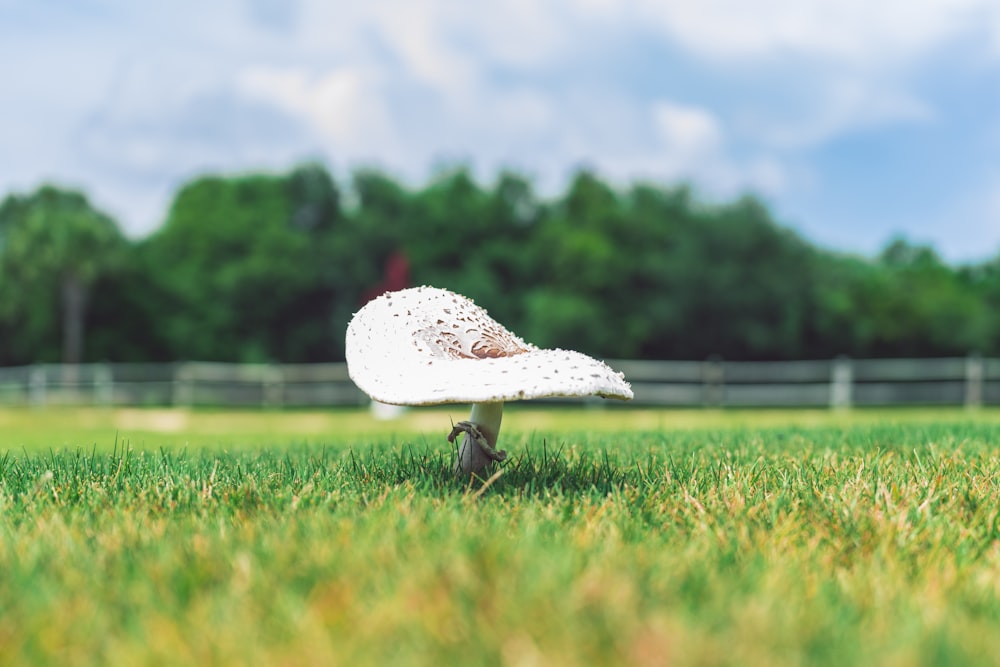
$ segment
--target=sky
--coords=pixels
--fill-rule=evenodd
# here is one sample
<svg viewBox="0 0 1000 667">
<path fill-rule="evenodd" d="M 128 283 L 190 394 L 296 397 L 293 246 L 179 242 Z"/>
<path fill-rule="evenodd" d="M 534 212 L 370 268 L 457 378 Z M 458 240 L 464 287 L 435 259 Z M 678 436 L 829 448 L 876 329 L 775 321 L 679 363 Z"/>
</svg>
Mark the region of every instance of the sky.
<svg viewBox="0 0 1000 667">
<path fill-rule="evenodd" d="M 107 0 L 0 0 L 0 195 L 29 192 L 45 181 L 81 189 L 135 238 L 161 225 L 177 187 L 201 174 L 283 170 L 304 160 L 322 160 L 343 185 L 357 167 L 376 167 L 416 188 L 445 165 L 465 164 L 486 185 L 504 168 L 526 174 L 543 196 L 556 196 L 576 170 L 585 166 L 621 188 L 633 182 L 690 183 L 704 200 L 721 201 L 752 192 L 768 203 L 776 219 L 822 247 L 874 256 L 894 237 L 932 245 L 951 263 L 980 261 L 1000 255 L 1000 3 L 990 0 L 527 0 L 478 3 L 455 0 L 216 0 L 212 2 Z"/>
</svg>

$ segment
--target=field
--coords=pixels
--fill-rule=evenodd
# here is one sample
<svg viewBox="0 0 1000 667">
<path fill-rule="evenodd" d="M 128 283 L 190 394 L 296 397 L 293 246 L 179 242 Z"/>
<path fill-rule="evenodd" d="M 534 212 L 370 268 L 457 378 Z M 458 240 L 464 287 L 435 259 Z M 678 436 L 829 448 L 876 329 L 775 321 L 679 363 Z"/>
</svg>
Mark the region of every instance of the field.
<svg viewBox="0 0 1000 667">
<path fill-rule="evenodd" d="M 413 410 L 397 422 L 376 422 L 366 412 L 230 413 L 124 410 L 0 411 L 0 665 L 339 665 L 974 665 L 1000 662 L 1000 413 L 992 411 L 800 412 L 663 412 L 626 410 L 508 409 L 500 442 L 512 458 L 487 482 L 455 480 L 445 433 L 466 411 Z"/>
</svg>

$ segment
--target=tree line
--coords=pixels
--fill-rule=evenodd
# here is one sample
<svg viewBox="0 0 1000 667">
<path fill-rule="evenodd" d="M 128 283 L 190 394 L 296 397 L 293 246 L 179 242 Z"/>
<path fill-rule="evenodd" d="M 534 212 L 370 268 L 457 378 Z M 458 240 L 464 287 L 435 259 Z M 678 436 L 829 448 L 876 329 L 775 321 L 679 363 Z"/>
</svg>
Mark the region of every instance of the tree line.
<svg viewBox="0 0 1000 667">
<path fill-rule="evenodd" d="M 427 283 L 465 293 L 523 338 L 542 346 L 563 346 L 603 357 L 663 359 L 772 359 L 965 355 L 969 352 L 1000 355 L 1000 259 L 951 267 L 930 248 L 895 239 L 876 258 L 845 254 L 818 247 L 777 223 L 763 202 L 749 195 L 719 204 L 699 200 L 689 186 L 639 182 L 617 189 L 589 170 L 578 171 L 558 197 L 540 198 L 528 177 L 507 171 L 485 185 L 461 167 L 443 171 L 419 188 L 408 187 L 379 170 L 361 169 L 340 185 L 321 164 L 307 163 L 281 174 L 208 175 L 189 182 L 178 190 L 161 227 L 144 239 L 127 239 L 111 217 L 95 209 L 82 193 L 48 184 L 29 194 L 9 194 L 0 205 L 0 363 L 205 360 L 244 362 L 313 362 L 342 360 L 346 322 L 366 299 L 386 289 Z"/>
</svg>

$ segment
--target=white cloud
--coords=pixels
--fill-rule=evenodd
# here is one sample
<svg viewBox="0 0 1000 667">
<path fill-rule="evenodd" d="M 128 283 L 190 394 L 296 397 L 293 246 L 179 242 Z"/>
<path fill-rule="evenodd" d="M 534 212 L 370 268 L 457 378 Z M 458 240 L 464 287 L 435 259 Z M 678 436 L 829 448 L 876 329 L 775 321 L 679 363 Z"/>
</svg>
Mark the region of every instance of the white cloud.
<svg viewBox="0 0 1000 667">
<path fill-rule="evenodd" d="M 801 150 L 818 146 L 854 131 L 893 124 L 930 122 L 936 116 L 935 106 L 912 88 L 914 73 L 949 44 L 968 40 L 986 21 L 1000 26 L 1000 12 L 990 0 L 890 0 L 873 3 L 866 0 L 754 0 L 707 0 L 699 2 L 636 0 L 636 13 L 677 46 L 704 60 L 717 71 L 737 72 L 750 81 L 757 78 L 782 91 L 776 99 L 731 101 L 730 114 L 740 135 L 776 151 Z"/>
<path fill-rule="evenodd" d="M 273 104 L 309 123 L 323 138 L 328 149 L 334 154 L 343 153 L 360 158 L 367 152 L 377 154 L 392 151 L 397 143 L 393 136 L 393 124 L 380 93 L 378 72 L 362 68 L 340 67 L 315 77 L 301 68 L 282 68 L 255 66 L 247 69 L 237 75 L 237 85 L 240 91 L 249 97 Z"/>
<path fill-rule="evenodd" d="M 788 187 L 792 179 L 789 168 L 778 159 L 762 154 L 741 157 L 735 154 L 722 121 L 708 109 L 667 100 L 658 100 L 650 105 L 644 116 L 653 140 L 647 143 L 639 141 L 623 149 L 611 150 L 592 158 L 615 180 L 624 182 L 638 178 L 666 181 L 689 181 L 705 194 L 714 197 L 729 197 L 751 190 L 768 195 L 779 194 Z"/>
<path fill-rule="evenodd" d="M 557 3 L 546 3 L 535 0 L 508 0 L 501 5 L 497 4 L 487 7 L 478 3 L 465 3 L 461 5 L 465 14 L 460 24 L 453 27 L 455 34 L 463 36 L 463 43 L 475 45 L 486 61 L 499 65 L 518 68 L 533 68 L 542 63 L 551 63 L 571 51 L 578 42 L 578 37 L 574 32 L 580 20 L 572 6 L 568 9 Z M 455 4 L 449 3 L 449 12 L 454 10 Z"/>
<path fill-rule="evenodd" d="M 923 56 L 938 44 L 970 28 L 991 11 L 990 0 L 885 0 L 873 3 L 868 0 L 758 0 L 751 2 L 736 0 L 704 0 L 700 2 L 637 0 L 638 13 L 690 50 L 707 57 L 727 60 L 807 55 L 876 68 Z"/>
<path fill-rule="evenodd" d="M 689 178 L 704 185 L 715 194 L 730 195 L 742 190 L 754 189 L 770 194 L 779 193 L 788 183 L 787 169 L 775 158 L 763 156 L 742 160 L 734 158 L 719 119 L 706 109 L 661 101 L 654 105 L 652 112 L 663 154 L 662 175 L 668 178 Z"/>
<path fill-rule="evenodd" d="M 7 10 L 0 25 L 0 77 L 6 89 L 0 116 L 0 191 L 44 177 L 85 185 L 100 201 L 117 202 L 126 223 L 141 229 L 160 217 L 177 182 L 201 170 L 279 168 L 304 157 L 325 157 L 336 169 L 371 162 L 419 183 L 442 157 L 468 161 L 482 177 L 505 165 L 528 172 L 549 193 L 562 187 L 566 173 L 581 161 L 620 181 L 638 177 L 692 180 L 698 188 L 725 196 L 748 188 L 779 197 L 805 188 L 818 202 L 826 185 L 815 155 L 853 132 L 924 123 L 947 127 L 947 109 L 920 80 L 923 66 L 958 47 L 979 68 L 997 67 L 984 54 L 1000 59 L 1000 8 L 990 0 L 706 0 L 554 0 L 503 0 L 485 6 L 441 0 L 378 0 L 372 3 L 332 3 L 321 0 L 226 0 L 197 8 L 189 1 L 137 5 L 120 0 L 98 0 L 61 9 Z"/>
<path fill-rule="evenodd" d="M 690 158 L 707 153 L 715 153 L 721 148 L 722 140 L 721 130 L 715 116 L 705 109 L 681 105 L 666 101 L 662 101 L 655 104 L 652 112 L 656 130 L 667 151 L 683 158 Z"/>
<path fill-rule="evenodd" d="M 799 108 L 789 110 L 779 106 L 768 108 L 766 116 L 745 116 L 741 121 L 744 131 L 753 134 L 763 144 L 781 150 L 800 150 L 826 143 L 848 132 L 899 123 L 924 123 L 934 121 L 936 112 L 928 103 L 904 91 L 892 89 L 893 82 L 881 81 L 868 81 L 862 78 L 829 78 L 817 84 L 819 88 L 799 102 Z"/>
<path fill-rule="evenodd" d="M 463 26 L 453 26 L 455 8 L 453 4 L 426 0 L 415 2 L 404 0 L 374 4 L 370 18 L 382 41 L 381 46 L 395 54 L 403 71 L 397 75 L 434 89 L 438 94 L 455 101 L 463 97 L 463 91 L 475 87 L 480 77 L 477 66 L 481 58 L 482 44 L 457 44 L 455 38 Z M 468 16 L 459 12 L 459 16 L 467 20 Z"/>
</svg>

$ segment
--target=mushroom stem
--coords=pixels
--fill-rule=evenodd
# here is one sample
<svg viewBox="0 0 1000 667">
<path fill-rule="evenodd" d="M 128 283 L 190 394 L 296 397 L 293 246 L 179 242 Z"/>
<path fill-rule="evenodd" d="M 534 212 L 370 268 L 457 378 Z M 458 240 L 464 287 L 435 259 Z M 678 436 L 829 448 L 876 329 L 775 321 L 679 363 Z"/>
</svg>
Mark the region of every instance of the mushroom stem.
<svg viewBox="0 0 1000 667">
<path fill-rule="evenodd" d="M 481 472 L 485 468 L 494 460 L 499 461 L 506 457 L 506 452 L 497 452 L 495 447 L 502 420 L 503 401 L 473 403 L 469 422 L 477 428 L 486 442 L 480 442 L 470 430 L 466 430 L 459 447 L 455 469 L 457 474 L 469 475 Z"/>
</svg>

